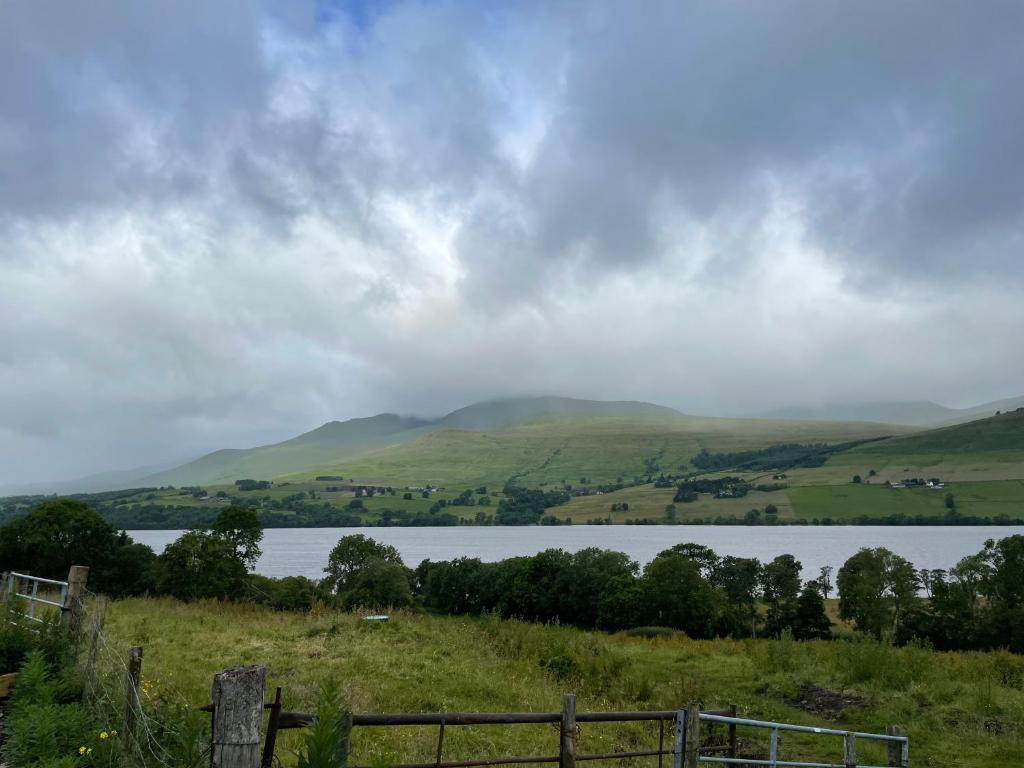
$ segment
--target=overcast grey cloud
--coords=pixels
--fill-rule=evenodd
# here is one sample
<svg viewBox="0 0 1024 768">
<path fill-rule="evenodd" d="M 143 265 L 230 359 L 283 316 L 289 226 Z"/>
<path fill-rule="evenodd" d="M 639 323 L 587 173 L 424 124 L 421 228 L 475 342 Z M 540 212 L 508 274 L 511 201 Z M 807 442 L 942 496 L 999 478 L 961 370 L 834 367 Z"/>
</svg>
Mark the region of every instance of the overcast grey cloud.
<svg viewBox="0 0 1024 768">
<path fill-rule="evenodd" d="M 13 2 L 0 5 L 0 484 L 179 460 L 211 449 L 279 440 L 328 420 L 386 411 L 432 415 L 479 399 L 526 393 L 653 400 L 698 414 L 748 412 L 796 403 L 928 398 L 959 406 L 1024 392 L 1024 87 L 1024 7 L 1019 3 L 541 3 L 405 2 L 266 5 L 181 2 L 60 4 Z"/>
</svg>

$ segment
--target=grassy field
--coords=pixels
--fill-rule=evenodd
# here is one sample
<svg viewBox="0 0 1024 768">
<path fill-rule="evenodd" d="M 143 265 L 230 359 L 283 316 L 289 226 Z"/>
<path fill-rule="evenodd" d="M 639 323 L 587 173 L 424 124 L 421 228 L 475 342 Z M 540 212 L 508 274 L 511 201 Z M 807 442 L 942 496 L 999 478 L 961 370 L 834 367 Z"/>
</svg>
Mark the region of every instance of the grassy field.
<svg viewBox="0 0 1024 768">
<path fill-rule="evenodd" d="M 880 485 L 859 484 L 807 486 L 790 488 L 786 491 L 796 516 L 801 518 L 830 517 L 836 521 L 864 515 L 883 516 L 897 514 L 912 516 L 943 516 L 947 511 L 944 505 L 945 493 L 953 493 L 959 513 L 963 515 L 994 516 L 1004 514 L 1016 517 L 1024 515 L 1024 480 L 951 483 L 941 490 L 922 488 L 903 488 L 895 489 Z"/>
<path fill-rule="evenodd" d="M 666 515 L 666 505 L 671 504 L 676 488 L 656 488 L 650 484 L 599 495 L 575 497 L 566 505 L 552 511 L 561 518 L 568 517 L 575 523 L 584 523 L 595 518 L 611 519 L 613 523 L 621 523 L 631 519 L 664 519 Z M 764 492 L 752 491 L 746 497 L 717 499 L 702 493 L 696 502 L 675 505 L 677 520 L 683 522 L 696 518 L 719 517 L 742 517 L 751 509 L 764 509 L 769 503 L 777 506 L 780 520 L 794 517 L 789 498 L 785 491 Z M 625 511 L 611 511 L 612 504 L 629 503 L 629 509 Z"/>
<path fill-rule="evenodd" d="M 902 725 L 911 738 L 911 765 L 977 768 L 1017 765 L 1024 750 L 1024 659 L 1004 653 L 939 653 L 915 647 L 895 649 L 869 642 L 694 641 L 678 636 L 650 640 L 484 618 L 444 618 L 398 612 L 387 625 L 369 624 L 355 615 L 330 612 L 292 614 L 235 604 L 181 604 L 173 601 L 136 599 L 110 605 L 106 632 L 115 643 L 144 646 L 144 676 L 150 696 L 182 696 L 193 706 L 208 703 L 213 672 L 228 665 L 258 663 L 268 666 L 268 686 L 283 686 L 285 709 L 311 711 L 323 682 L 338 681 L 353 711 L 557 711 L 562 692 L 576 693 L 579 711 L 623 709 L 673 709 L 695 700 L 710 708 L 736 703 L 743 715 L 761 718 L 879 732 L 892 722 Z M 446 731 L 445 758 L 556 753 L 557 733 L 551 726 L 455 727 Z M 355 762 L 433 761 L 437 733 L 433 728 L 356 729 L 353 741 Z M 580 752 L 654 748 L 658 740 L 654 727 L 634 725 L 583 725 Z M 839 741 L 785 735 L 781 754 L 791 759 L 838 761 Z M 279 741 L 279 757 L 290 766 L 298 734 L 291 730 Z M 744 753 L 765 755 L 765 738 L 742 733 Z M 861 755 L 879 765 L 886 762 L 880 750 L 865 747 Z M 653 767 L 653 759 L 634 763 Z"/>
</svg>

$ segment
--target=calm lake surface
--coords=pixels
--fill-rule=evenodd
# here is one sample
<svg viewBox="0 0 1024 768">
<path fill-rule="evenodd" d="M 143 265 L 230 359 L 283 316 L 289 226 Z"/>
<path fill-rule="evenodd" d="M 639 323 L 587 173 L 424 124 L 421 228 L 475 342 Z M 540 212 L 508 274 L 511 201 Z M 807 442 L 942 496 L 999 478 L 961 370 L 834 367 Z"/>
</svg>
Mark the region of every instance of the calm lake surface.
<svg viewBox="0 0 1024 768">
<path fill-rule="evenodd" d="M 388 528 L 327 528 L 267 529 L 262 543 L 263 554 L 255 571 L 273 577 L 297 575 L 320 579 L 330 551 L 340 537 L 359 533 L 396 547 L 407 565 L 414 567 L 424 559 L 445 560 L 466 556 L 491 561 L 557 548 L 573 551 L 592 546 L 626 553 L 643 566 L 659 552 L 678 543 L 691 542 L 707 545 L 719 554 L 758 558 L 765 562 L 783 553 L 793 554 L 802 564 L 805 579 L 816 576 L 821 566 L 830 565 L 837 569 L 860 548 L 883 546 L 909 559 L 919 568 L 950 568 L 961 558 L 980 550 L 985 540 L 1024 533 L 1024 526 L 905 527 L 887 526 L 775 526 L 753 527 L 731 526 L 580 526 Z M 149 545 L 159 553 L 183 531 L 128 531 L 134 540 Z"/>
</svg>

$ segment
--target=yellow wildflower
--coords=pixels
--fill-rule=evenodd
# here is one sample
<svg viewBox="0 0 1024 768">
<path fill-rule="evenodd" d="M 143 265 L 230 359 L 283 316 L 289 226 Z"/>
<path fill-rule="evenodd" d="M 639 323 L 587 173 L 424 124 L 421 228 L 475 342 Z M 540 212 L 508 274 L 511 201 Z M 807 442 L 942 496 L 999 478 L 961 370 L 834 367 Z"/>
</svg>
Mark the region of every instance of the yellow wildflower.
<svg viewBox="0 0 1024 768">
<path fill-rule="evenodd" d="M 106 740 L 110 737 L 107 731 L 100 731 L 99 736 L 100 740 Z"/>
<path fill-rule="evenodd" d="M 80 755 L 82 755 L 86 754 L 87 747 L 83 745 L 81 746 L 80 746 L 78 751 Z"/>
<path fill-rule="evenodd" d="M 115 729 L 110 732 L 111 737 L 112 736 L 115 737 L 118 735 L 118 731 Z"/>
</svg>

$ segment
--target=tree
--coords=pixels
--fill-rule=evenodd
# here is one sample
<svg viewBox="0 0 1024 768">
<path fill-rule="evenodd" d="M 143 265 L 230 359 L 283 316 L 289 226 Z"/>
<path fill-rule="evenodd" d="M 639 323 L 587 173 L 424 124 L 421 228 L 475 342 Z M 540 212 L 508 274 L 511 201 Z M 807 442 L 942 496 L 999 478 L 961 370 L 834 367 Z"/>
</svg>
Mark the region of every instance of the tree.
<svg viewBox="0 0 1024 768">
<path fill-rule="evenodd" d="M 817 582 L 807 583 L 797 599 L 792 627 L 793 637 L 800 640 L 827 639 L 831 637 L 831 623 L 826 612 L 823 598 L 818 589 Z"/>
<path fill-rule="evenodd" d="M 371 561 L 376 560 L 402 565 L 402 560 L 396 548 L 390 545 L 380 543 L 362 534 L 343 536 L 329 554 L 325 580 L 332 592 L 340 593 L 349 589 L 355 576 Z"/>
<path fill-rule="evenodd" d="M 634 577 L 617 576 L 604 586 L 597 605 L 597 627 L 607 631 L 616 631 L 638 626 L 643 620 L 643 609 L 644 593 L 640 582 Z"/>
<path fill-rule="evenodd" d="M 0 561 L 5 569 L 18 570 L 46 578 L 65 579 L 72 564 L 90 566 L 89 585 L 91 589 L 117 596 L 142 593 L 152 587 L 152 569 L 156 556 L 150 548 L 136 543 L 102 519 L 93 508 L 81 501 L 69 499 L 55 499 L 42 502 L 23 517 L 12 520 L 0 529 Z"/>
<path fill-rule="evenodd" d="M 240 561 L 251 571 L 262 553 L 260 546 L 264 533 L 257 513 L 254 509 L 232 505 L 221 512 L 211 527 L 213 533 L 231 542 Z"/>
<path fill-rule="evenodd" d="M 617 592 L 622 584 L 636 580 L 639 569 L 637 563 L 622 553 L 594 548 L 587 548 L 570 555 L 564 581 L 559 587 L 565 605 L 559 612 L 559 620 L 580 627 L 598 627 L 601 600 L 608 591 Z"/>
<path fill-rule="evenodd" d="M 658 557 L 673 555 L 679 555 L 696 563 L 703 578 L 710 580 L 719 563 L 719 556 L 709 547 L 694 543 L 681 543 L 659 553 Z"/>
<path fill-rule="evenodd" d="M 859 484 L 862 482 L 862 478 L 859 474 L 855 474 L 852 479 L 853 484 Z"/>
<path fill-rule="evenodd" d="M 946 493 L 944 501 L 945 507 L 951 512 L 956 511 L 956 506 L 955 499 L 952 493 Z"/>
<path fill-rule="evenodd" d="M 791 555 L 785 554 L 774 558 L 771 562 L 764 565 L 762 572 L 762 585 L 764 598 L 768 605 L 766 628 L 771 635 L 778 635 L 785 627 L 791 627 L 795 619 L 796 603 L 801 587 L 800 574 L 803 566 Z"/>
<path fill-rule="evenodd" d="M 715 591 L 702 575 L 697 561 L 678 552 L 674 548 L 660 554 L 646 566 L 642 579 L 643 615 L 648 623 L 680 629 L 695 638 L 707 638 L 713 635 L 719 606 Z"/>
<path fill-rule="evenodd" d="M 342 595 L 343 606 L 347 609 L 362 607 L 378 610 L 388 608 L 398 608 L 408 606 L 412 601 L 408 569 L 400 563 L 374 557 L 368 561 L 354 573 Z"/>
<path fill-rule="evenodd" d="M 840 617 L 854 621 L 858 629 L 879 638 L 898 635 L 904 614 L 917 602 L 918 575 L 912 563 L 884 548 L 863 548 L 844 563 L 837 575 L 837 584 L 840 601 Z"/>
<path fill-rule="evenodd" d="M 246 566 L 239 556 L 232 541 L 218 534 L 203 530 L 193 530 L 187 532 L 166 547 L 158 559 L 159 565 L 157 584 L 159 592 L 185 600 L 232 597 L 240 593 L 247 574 Z"/>
<path fill-rule="evenodd" d="M 817 582 L 823 598 L 828 599 L 830 593 L 833 587 L 831 577 L 833 570 L 832 566 L 822 566 L 819 572 L 819 576 Z"/>
<path fill-rule="evenodd" d="M 726 612 L 732 626 L 723 628 L 727 634 L 743 634 L 749 626 L 750 636 L 756 637 L 756 604 L 759 596 L 762 573 L 762 565 L 757 559 L 726 556 L 721 559 L 713 574 L 713 584 L 723 591 L 728 601 Z"/>
</svg>

